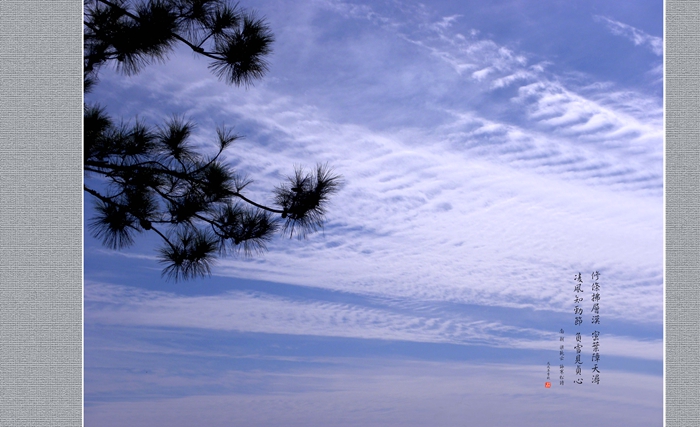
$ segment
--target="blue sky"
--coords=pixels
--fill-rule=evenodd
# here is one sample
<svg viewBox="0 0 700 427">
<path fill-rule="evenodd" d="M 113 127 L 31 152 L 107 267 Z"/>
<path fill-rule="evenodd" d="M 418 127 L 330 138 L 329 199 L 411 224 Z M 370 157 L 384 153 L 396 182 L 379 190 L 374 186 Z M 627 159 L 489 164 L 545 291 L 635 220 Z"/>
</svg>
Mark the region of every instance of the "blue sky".
<svg viewBox="0 0 700 427">
<path fill-rule="evenodd" d="M 90 425 L 406 426 L 443 425 L 535 426 L 561 424 L 615 426 L 658 426 L 662 425 L 663 215 L 662 1 L 601 2 L 541 1 L 449 2 L 301 0 L 295 3 L 269 0 L 241 4 L 266 17 L 276 38 L 268 75 L 248 89 L 225 86 L 207 71 L 206 62 L 184 49 L 128 78 L 105 68 L 88 101 L 99 100 L 112 115 L 155 122 L 182 113 L 198 124 L 196 140 L 204 146 L 214 141 L 216 125 L 227 124 L 246 137 L 228 151 L 227 160 L 255 180 L 248 195 L 262 202 L 272 201 L 271 189 L 297 166 L 329 162 L 346 182 L 332 201 L 325 230 L 302 241 L 277 237 L 264 257 L 220 259 L 211 278 L 181 283 L 164 282 L 156 258 L 157 236 L 144 235 L 128 251 L 110 251 L 85 233 L 85 422 Z M 594 270 L 601 272 L 601 385 L 590 384 L 590 363 L 584 364 L 583 385 L 574 384 L 574 332 L 584 333 L 584 353 L 590 361 L 592 324 L 574 327 L 573 275 L 581 271 L 586 287 Z M 559 329 L 566 329 L 565 386 L 558 386 Z M 544 389 L 547 361 L 553 364 L 553 388 Z M 91 218 L 91 199 L 86 194 L 86 218 Z"/>
</svg>

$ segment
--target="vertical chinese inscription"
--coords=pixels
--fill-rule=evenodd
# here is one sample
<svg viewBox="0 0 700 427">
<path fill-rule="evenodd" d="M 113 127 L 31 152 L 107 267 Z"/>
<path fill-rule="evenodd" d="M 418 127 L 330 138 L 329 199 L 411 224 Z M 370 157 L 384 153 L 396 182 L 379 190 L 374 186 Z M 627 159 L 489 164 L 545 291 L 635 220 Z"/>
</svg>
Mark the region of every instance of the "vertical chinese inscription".
<svg viewBox="0 0 700 427">
<path fill-rule="evenodd" d="M 573 348 L 575 352 L 574 366 L 575 370 L 574 384 L 584 384 L 584 359 L 588 357 L 582 351 L 588 343 L 587 334 L 591 331 L 592 342 L 591 375 L 591 383 L 600 384 L 600 371 L 599 367 L 600 353 L 600 336 L 599 325 L 601 325 L 600 311 L 601 289 L 600 278 L 601 274 L 595 270 L 591 275 L 591 307 L 586 303 L 587 299 L 586 294 L 588 285 L 584 285 L 584 280 L 581 272 L 574 274 L 574 324 L 576 332 L 573 333 L 575 341 Z M 565 333 L 564 329 L 560 329 L 559 343 L 560 379 L 559 384 L 564 386 Z M 584 313 L 590 308 L 592 327 L 587 328 Z M 551 365 L 547 362 L 547 378 L 549 381 Z M 548 381 L 544 385 L 549 388 L 547 384 L 552 384 Z"/>
<path fill-rule="evenodd" d="M 598 271 L 594 271 L 591 275 L 592 285 L 591 284 L 592 295 L 591 299 L 593 303 L 591 323 L 595 325 L 600 325 L 599 305 L 600 301 L 600 285 L 599 280 L 600 274 Z M 592 370 L 592 383 L 599 384 L 600 382 L 600 372 L 598 367 L 598 363 L 600 359 L 599 346 L 599 339 L 600 333 L 597 326 L 596 329 L 592 333 L 592 363 L 594 363 Z"/>
<path fill-rule="evenodd" d="M 564 358 L 564 330 L 560 328 L 560 334 L 561 334 L 559 338 L 560 342 L 560 357 L 559 355 L 560 363 L 560 380 L 559 384 L 564 386 L 564 366 L 563 362 Z"/>
<path fill-rule="evenodd" d="M 574 325 L 578 327 L 583 324 L 583 310 L 580 304 L 584 300 L 582 295 L 584 291 L 582 290 L 583 280 L 580 272 L 574 276 L 574 290 L 575 296 L 574 301 L 575 305 L 574 310 L 575 316 L 574 321 Z M 576 345 L 573 347 L 576 351 L 575 365 L 576 367 L 576 378 L 573 383 L 582 384 L 583 382 L 581 366 L 583 363 L 581 359 L 582 340 L 580 331 L 576 333 Z"/>
<path fill-rule="evenodd" d="M 592 280 L 592 286 L 591 284 L 592 294 L 591 299 L 593 303 L 592 309 L 591 310 L 592 314 L 591 323 L 595 325 L 599 325 L 600 323 L 599 309 L 600 295 L 600 289 L 599 278 L 600 274 L 597 270 L 591 274 Z"/>
</svg>

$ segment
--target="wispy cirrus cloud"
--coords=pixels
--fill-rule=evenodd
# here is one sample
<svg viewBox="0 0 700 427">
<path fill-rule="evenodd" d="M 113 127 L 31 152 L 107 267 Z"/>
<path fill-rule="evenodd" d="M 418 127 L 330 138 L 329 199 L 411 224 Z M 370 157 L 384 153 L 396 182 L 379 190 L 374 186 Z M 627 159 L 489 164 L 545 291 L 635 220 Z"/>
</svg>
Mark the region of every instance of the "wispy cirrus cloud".
<svg viewBox="0 0 700 427">
<path fill-rule="evenodd" d="M 359 91 L 355 82 L 327 84 L 325 72 L 317 71 L 319 86 L 330 89 L 305 96 L 305 89 L 276 82 L 301 76 L 277 76 L 249 91 L 222 90 L 221 84 L 194 66 L 186 53 L 175 58 L 186 65 L 166 74 L 154 66 L 128 83 L 190 114 L 203 123 L 198 139 L 205 141 L 212 136 L 215 123 L 234 122 L 246 137 L 230 151 L 234 165 L 257 180 L 249 188 L 254 199 L 269 203 L 269 191 L 289 172 L 293 164 L 308 164 L 310 159 L 330 163 L 345 177 L 346 187 L 333 199 L 326 231 L 303 242 L 276 240 L 265 258 L 253 260 L 222 260 L 215 274 L 314 286 L 354 293 L 518 307 L 542 307 L 560 312 L 571 308 L 562 280 L 580 269 L 603 269 L 608 279 L 608 315 L 646 321 L 661 319 L 661 271 L 662 111 L 659 100 L 632 90 L 616 89 L 612 83 L 589 81 L 582 85 L 547 70 L 546 63 L 530 64 L 526 54 L 455 28 L 461 18 L 454 16 L 434 20 L 420 10 L 410 16 L 383 16 L 367 5 L 330 9 L 352 20 L 365 20 L 370 24 L 364 37 L 351 38 L 333 49 L 351 53 L 370 51 L 367 44 L 380 37 L 384 52 L 410 51 L 412 55 L 390 56 L 384 61 L 349 61 L 347 74 L 367 76 Z M 424 95 L 420 103 L 395 103 L 404 90 Z M 396 79 L 395 67 L 415 69 L 422 79 Z M 393 118 L 390 124 L 365 120 L 365 108 L 376 110 L 373 116 Z M 468 103 L 461 101 L 475 91 L 484 101 Z M 511 91 L 507 97 L 493 97 L 495 87 Z M 631 289 L 644 289 L 647 296 L 626 294 Z M 444 84 L 448 90 L 437 96 L 433 88 Z M 444 58 L 444 67 L 434 65 L 434 57 Z M 490 68 L 480 79 L 470 73 Z M 177 83 L 194 80 L 194 86 Z"/>
<path fill-rule="evenodd" d="M 594 20 L 605 23 L 610 32 L 616 35 L 624 37 L 631 41 L 636 45 L 645 47 L 652 51 L 655 54 L 660 56 L 663 55 L 663 38 L 650 35 L 645 32 L 627 24 L 617 21 L 605 16 L 595 15 Z"/>
<path fill-rule="evenodd" d="M 230 292 L 222 295 L 189 297 L 163 292 L 145 291 L 138 288 L 100 284 L 88 284 L 85 293 L 86 303 L 92 306 L 88 317 L 93 324 L 112 324 L 228 330 L 246 332 L 344 337 L 349 338 L 376 339 L 442 343 L 483 344 L 487 343 L 494 346 L 508 346 L 516 341 L 501 335 L 504 333 L 554 338 L 553 333 L 509 326 L 497 322 L 488 322 L 461 317 L 450 319 L 402 314 L 391 310 L 387 307 L 380 308 L 330 302 L 298 300 L 260 293 L 242 292 Z"/>
<path fill-rule="evenodd" d="M 468 314 L 424 313 L 401 310 L 387 299 L 381 304 L 367 305 L 287 298 L 258 292 L 233 292 L 212 296 L 185 296 L 159 291 L 148 291 L 132 287 L 94 283 L 88 283 L 85 290 L 88 322 L 94 326 L 98 324 L 179 328 L 195 328 L 258 333 L 304 335 L 466 345 L 483 345 L 501 348 L 540 350 L 555 349 L 556 332 L 512 325 L 504 321 L 485 320 Z M 662 340 L 643 341 L 607 334 L 605 338 L 605 355 L 661 360 Z"/>
</svg>

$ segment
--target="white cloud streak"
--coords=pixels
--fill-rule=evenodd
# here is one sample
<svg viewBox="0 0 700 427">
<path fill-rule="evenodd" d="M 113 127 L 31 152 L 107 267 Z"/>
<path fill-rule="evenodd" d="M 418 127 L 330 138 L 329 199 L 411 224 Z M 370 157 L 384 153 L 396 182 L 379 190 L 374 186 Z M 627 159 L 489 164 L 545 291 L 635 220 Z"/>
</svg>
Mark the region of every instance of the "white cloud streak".
<svg viewBox="0 0 700 427">
<path fill-rule="evenodd" d="M 123 286 L 89 283 L 85 288 L 86 320 L 92 324 L 196 328 L 244 332 L 338 337 L 468 345 L 485 345 L 495 347 L 546 350 L 557 350 L 556 334 L 552 332 L 512 326 L 499 321 L 486 321 L 466 315 L 438 314 L 434 316 L 400 313 L 387 306 L 377 308 L 348 304 L 314 301 L 300 301 L 261 293 L 241 292 L 230 292 L 222 295 L 187 297 Z M 607 334 L 602 341 L 606 355 L 658 360 L 662 360 L 662 340 L 644 341 Z"/>
<path fill-rule="evenodd" d="M 605 23 L 608 29 L 612 34 L 624 37 L 631 41 L 636 45 L 645 47 L 652 51 L 655 54 L 659 56 L 663 55 L 663 39 L 660 37 L 652 36 L 641 30 L 629 25 L 604 16 L 597 15 L 593 18 L 597 21 L 601 21 Z"/>
</svg>

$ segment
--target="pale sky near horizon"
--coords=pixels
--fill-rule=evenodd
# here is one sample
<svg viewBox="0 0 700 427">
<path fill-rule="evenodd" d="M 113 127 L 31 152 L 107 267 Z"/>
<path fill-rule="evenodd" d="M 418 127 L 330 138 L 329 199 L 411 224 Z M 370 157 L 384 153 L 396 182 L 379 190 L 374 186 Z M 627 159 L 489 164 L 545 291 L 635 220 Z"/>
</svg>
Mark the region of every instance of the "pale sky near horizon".
<svg viewBox="0 0 700 427">
<path fill-rule="evenodd" d="M 184 49 L 128 78 L 105 68 L 87 102 L 100 101 L 113 116 L 155 122 L 180 113 L 197 122 L 197 143 L 211 142 L 217 125 L 227 124 L 246 137 L 227 151 L 227 160 L 255 180 L 249 197 L 268 203 L 273 189 L 296 166 L 327 162 L 344 177 L 344 187 L 331 201 L 325 230 L 301 240 L 276 237 L 263 257 L 220 259 L 211 278 L 178 284 L 161 279 L 155 251 L 158 237 L 143 235 L 133 248 L 114 253 L 85 233 L 85 420 L 88 425 L 177 426 L 214 424 L 307 426 L 540 425 L 662 426 L 663 296 L 663 3 L 659 1 L 602 2 L 540 1 L 441 1 L 423 4 L 412 1 L 259 0 L 240 3 L 266 17 L 275 36 L 268 75 L 248 89 L 226 86 L 207 70 L 207 62 Z M 600 384 L 591 384 L 590 272 L 601 272 Z M 574 326 L 573 276 L 580 271 L 588 288 L 584 326 Z M 574 332 L 584 333 L 583 385 L 574 384 Z M 559 386 L 559 329 L 566 329 L 565 386 Z M 552 389 L 544 389 L 547 361 L 552 363 Z M 86 220 L 91 217 L 91 199 L 86 194 Z"/>
</svg>

